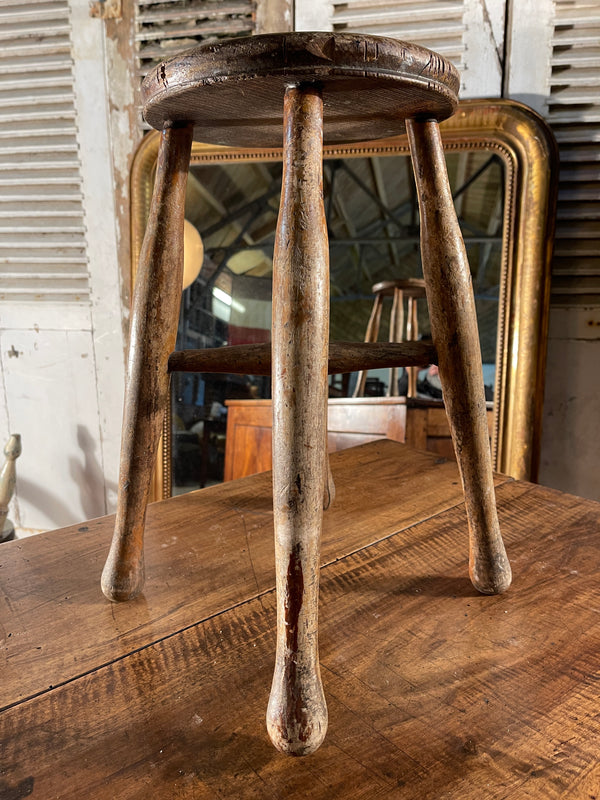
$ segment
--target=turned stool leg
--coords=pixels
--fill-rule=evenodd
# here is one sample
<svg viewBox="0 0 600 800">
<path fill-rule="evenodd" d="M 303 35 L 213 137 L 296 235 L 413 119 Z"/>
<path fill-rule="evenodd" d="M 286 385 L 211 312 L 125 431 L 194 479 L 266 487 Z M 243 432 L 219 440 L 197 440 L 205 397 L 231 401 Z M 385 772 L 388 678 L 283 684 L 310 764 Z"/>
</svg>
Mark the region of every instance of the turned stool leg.
<svg viewBox="0 0 600 800">
<path fill-rule="evenodd" d="M 283 181 L 273 267 L 273 491 L 277 584 L 277 645 L 275 669 L 267 713 L 267 728 L 274 744 L 280 751 L 299 756 L 313 752 L 321 743 L 327 730 L 327 710 L 320 677 L 317 634 L 320 541 L 324 492 L 327 479 L 325 451 L 326 433 L 329 302 L 329 271 L 326 226 L 322 196 L 322 99 L 319 90 L 309 87 L 287 88 L 284 103 L 284 136 Z"/>
<path fill-rule="evenodd" d="M 179 313 L 183 270 L 183 232 L 185 191 L 192 139 L 192 127 L 163 130 L 159 151 L 157 172 L 149 220 L 142 248 L 134 292 L 123 425 L 116 524 L 110 551 L 102 576 L 102 589 L 108 600 L 119 601 L 130 599 L 140 592 L 144 583 L 143 533 L 150 483 L 169 391 L 168 358 L 175 345 Z"/>
<path fill-rule="evenodd" d="M 483 594 L 499 593 L 507 589 L 511 581 L 511 571 L 499 529 L 496 508 L 477 323 L 469 266 L 449 187 L 442 143 L 437 122 L 433 120 L 423 121 L 407 120 L 407 128 L 417 187 L 421 220 L 421 252 L 433 339 L 439 356 L 439 369 L 445 404 L 463 483 L 470 536 L 470 574 L 473 585 Z"/>
</svg>

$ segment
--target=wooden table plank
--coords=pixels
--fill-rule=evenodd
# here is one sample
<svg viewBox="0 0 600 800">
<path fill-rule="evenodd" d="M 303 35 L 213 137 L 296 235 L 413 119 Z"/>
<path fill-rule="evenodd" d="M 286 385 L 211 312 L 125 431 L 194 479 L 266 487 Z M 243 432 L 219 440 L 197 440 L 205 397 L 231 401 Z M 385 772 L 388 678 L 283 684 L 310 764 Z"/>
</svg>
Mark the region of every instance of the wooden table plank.
<svg viewBox="0 0 600 800">
<path fill-rule="evenodd" d="M 146 559 L 147 582 L 143 596 L 129 603 L 114 605 L 105 600 L 100 590 L 100 576 L 112 533 L 114 517 L 106 517 L 28 539 L 4 544 L 0 550 L 0 632 L 4 665 L 0 685 L 0 709 L 64 682 L 272 588 L 274 584 L 274 568 L 271 481 L 270 472 L 153 504 L 148 509 Z M 398 443 L 384 441 L 332 455 L 331 463 L 337 486 L 337 501 L 325 517 L 322 556 L 323 564 L 463 501 L 455 465 L 428 453 L 418 453 Z M 377 508 L 377 525 L 372 522 L 373 503 Z"/>
<path fill-rule="evenodd" d="M 508 482 L 498 488 L 500 516 L 516 581 L 506 595 L 486 598 L 475 593 L 467 579 L 463 507 L 455 506 L 329 564 L 322 571 L 321 614 L 321 663 L 330 712 L 329 736 L 315 756 L 293 760 L 275 753 L 263 725 L 274 653 L 275 604 L 272 591 L 202 622 L 0 714 L 0 739 L 3 755 L 0 797 L 69 798 L 199 798 L 402 798 L 406 800 L 555 800 L 590 800 L 598 790 L 600 618 L 599 504 L 522 483 Z"/>
</svg>

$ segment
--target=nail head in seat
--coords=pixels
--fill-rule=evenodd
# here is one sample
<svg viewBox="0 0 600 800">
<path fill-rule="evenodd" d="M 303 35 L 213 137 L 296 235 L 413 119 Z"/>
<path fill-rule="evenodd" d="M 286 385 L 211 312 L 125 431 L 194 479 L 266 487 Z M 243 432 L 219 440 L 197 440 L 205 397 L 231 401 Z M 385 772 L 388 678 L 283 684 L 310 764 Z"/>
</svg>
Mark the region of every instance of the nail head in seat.
<svg viewBox="0 0 600 800">
<path fill-rule="evenodd" d="M 141 88 L 145 120 L 156 129 L 194 122 L 194 139 L 208 143 L 249 147 L 280 147 L 282 143 L 282 99 L 286 86 L 315 83 L 323 89 L 324 107 L 324 140 L 326 144 L 349 143 L 392 136 L 404 132 L 404 120 L 410 117 L 444 119 L 452 114 L 458 101 L 459 75 L 451 64 L 436 54 L 416 45 L 364 34 L 295 32 L 284 34 L 269 34 L 204 43 L 160 64 L 147 75 Z"/>
</svg>

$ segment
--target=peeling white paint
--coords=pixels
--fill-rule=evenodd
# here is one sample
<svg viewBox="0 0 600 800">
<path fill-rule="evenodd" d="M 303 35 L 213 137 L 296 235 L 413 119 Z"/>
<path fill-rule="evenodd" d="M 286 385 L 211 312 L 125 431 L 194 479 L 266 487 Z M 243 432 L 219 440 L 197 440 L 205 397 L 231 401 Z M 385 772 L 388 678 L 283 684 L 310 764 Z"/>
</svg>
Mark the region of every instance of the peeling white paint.
<svg viewBox="0 0 600 800">
<path fill-rule="evenodd" d="M 323 2 L 323 0 L 296 0 L 294 6 L 294 30 L 301 31 L 328 31 L 333 29 L 332 16 L 333 9 L 331 2 Z"/>
<path fill-rule="evenodd" d="M 502 66 L 504 31 L 504 0 L 465 0 L 463 20 L 466 28 L 463 39 L 465 46 L 464 66 L 461 77 L 462 81 L 461 97 L 466 98 L 500 96 L 502 84 Z"/>
<path fill-rule="evenodd" d="M 100 435 L 100 456 L 103 472 L 106 476 L 105 499 L 107 511 L 113 511 L 116 499 L 114 491 L 118 475 L 125 368 L 123 335 L 121 317 L 120 269 L 118 261 L 116 218 L 112 153 L 114 144 L 110 137 L 108 96 L 106 85 L 106 41 L 104 23 L 90 17 L 84 4 L 72 2 L 75 92 L 77 97 L 78 140 L 80 144 L 91 290 L 91 309 L 94 338 L 93 358 L 95 363 Z"/>
<path fill-rule="evenodd" d="M 128 109 L 134 105 L 135 99 L 128 61 L 120 54 L 117 42 L 106 37 L 107 64 L 110 64 L 111 77 L 110 92 L 112 137 L 111 141 L 112 149 L 112 155 L 116 180 L 127 186 L 129 179 L 129 165 L 132 147 L 129 113 Z"/>
</svg>

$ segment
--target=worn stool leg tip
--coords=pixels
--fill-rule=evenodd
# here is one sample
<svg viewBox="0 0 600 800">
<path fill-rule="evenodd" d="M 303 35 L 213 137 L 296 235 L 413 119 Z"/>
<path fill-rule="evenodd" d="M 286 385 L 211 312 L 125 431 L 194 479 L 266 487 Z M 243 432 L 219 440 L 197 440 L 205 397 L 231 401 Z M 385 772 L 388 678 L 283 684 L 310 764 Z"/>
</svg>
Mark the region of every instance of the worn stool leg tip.
<svg viewBox="0 0 600 800">
<path fill-rule="evenodd" d="M 510 587 L 512 580 L 512 574 L 510 565 L 505 554 L 495 559 L 483 567 L 476 565 L 470 566 L 470 575 L 471 581 L 475 589 L 483 594 L 489 595 L 500 594 L 506 591 Z"/>
<path fill-rule="evenodd" d="M 126 572 L 117 569 L 108 561 L 102 573 L 101 584 L 102 591 L 106 598 L 112 602 L 124 602 L 133 599 L 139 595 L 143 589 L 145 578 L 143 562 L 132 569 Z"/>
<path fill-rule="evenodd" d="M 267 730 L 272 743 L 277 750 L 286 755 L 297 757 L 309 755 L 313 753 L 320 747 L 326 735 L 328 724 L 327 712 L 326 707 L 324 713 L 321 711 L 314 720 L 306 719 L 300 724 L 286 724 L 282 715 L 267 713 Z"/>
</svg>

